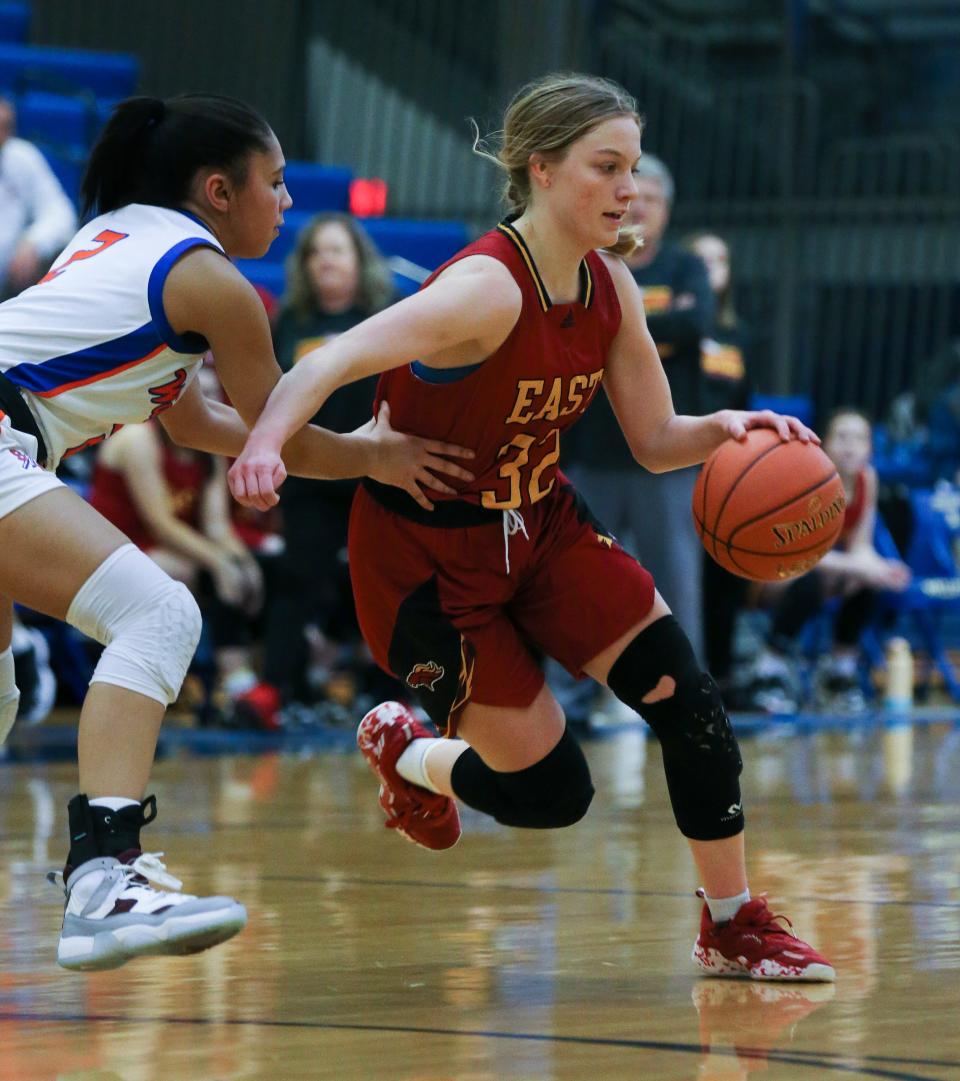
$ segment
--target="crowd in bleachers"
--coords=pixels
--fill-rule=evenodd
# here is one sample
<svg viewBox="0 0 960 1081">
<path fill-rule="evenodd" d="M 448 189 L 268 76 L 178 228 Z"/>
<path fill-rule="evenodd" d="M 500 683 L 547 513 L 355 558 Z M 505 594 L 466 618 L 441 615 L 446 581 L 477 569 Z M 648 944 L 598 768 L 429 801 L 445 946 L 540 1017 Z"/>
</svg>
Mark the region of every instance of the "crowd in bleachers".
<svg viewBox="0 0 960 1081">
<path fill-rule="evenodd" d="M 804 636 L 823 611 L 835 616 L 835 646 L 821 649 L 834 663 L 817 677 L 821 706 L 863 705 L 862 643 L 875 661 L 873 630 L 908 614 L 951 691 L 958 690 L 937 629 L 935 607 L 957 599 L 952 539 L 960 530 L 960 501 L 952 495 L 960 466 L 960 360 L 946 357 L 940 392 L 923 404 L 925 427 L 902 401 L 891 423 L 876 428 L 870 466 L 870 421 L 848 410 L 865 450 L 857 464 L 838 460 L 851 503 L 864 502 L 854 554 L 783 590 L 759 590 L 707 560 L 694 532 L 689 506 L 696 469 L 653 477 L 636 468 L 603 395 L 565 445 L 565 463 L 596 514 L 652 571 L 661 591 L 736 708 L 793 711 L 804 702 Z M 322 719 L 354 723 L 369 702 L 398 692 L 371 663 L 356 624 L 346 562 L 346 527 L 355 483 L 287 480 L 278 514 L 260 517 L 228 503 L 224 463 L 172 447 L 156 423 L 130 429 L 68 464 L 73 481 L 101 511 L 200 599 L 207 624 L 187 691 L 202 721 L 270 727 Z M 290 161 L 285 178 L 295 206 L 266 258 L 238 265 L 260 292 L 272 322 L 277 359 L 285 371 L 309 350 L 416 288 L 428 273 L 468 242 L 463 223 L 410 221 L 351 213 L 383 210 L 383 184 L 354 177 L 349 167 Z M 84 157 L 114 103 L 137 89 L 138 66 L 134 57 L 27 46 L 28 8 L 20 3 L 0 3 L 0 295 L 11 295 L 41 278 L 76 226 L 75 204 Z M 630 262 L 679 412 L 704 412 L 764 401 L 750 364 L 750 333 L 737 316 L 731 251 L 722 237 L 704 231 L 677 243 L 667 232 L 675 190 L 668 166 L 644 154 L 632 214 L 646 241 Z M 56 699 L 55 673 L 65 700 L 79 699 L 96 658 L 75 632 L 25 611 L 14 641 L 26 719 L 40 720 Z M 339 390 L 324 406 L 316 421 L 339 432 L 355 429 L 371 416 L 372 379 Z M 554 677 L 572 721 L 584 723 L 613 705 L 558 673 Z M 767 613 L 747 664 L 737 653 L 744 612 Z"/>
</svg>

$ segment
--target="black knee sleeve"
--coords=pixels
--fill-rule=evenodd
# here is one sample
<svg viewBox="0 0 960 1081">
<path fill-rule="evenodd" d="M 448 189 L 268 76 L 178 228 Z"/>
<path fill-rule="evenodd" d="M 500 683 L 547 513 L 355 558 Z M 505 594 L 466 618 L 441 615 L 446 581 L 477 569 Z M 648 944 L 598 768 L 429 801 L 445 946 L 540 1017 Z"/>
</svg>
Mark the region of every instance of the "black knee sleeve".
<svg viewBox="0 0 960 1081">
<path fill-rule="evenodd" d="M 497 772 L 488 767 L 471 747 L 457 759 L 452 771 L 451 781 L 454 792 L 464 803 L 493 817 L 502 824 L 517 827 L 546 829 L 573 825 L 585 815 L 594 793 L 588 766 L 577 741 L 566 730 L 558 743 L 543 759 L 526 769 L 514 772 Z"/>
<path fill-rule="evenodd" d="M 738 745 L 713 677 L 701 671 L 687 637 L 671 614 L 646 627 L 626 648 L 610 670 L 607 684 L 619 699 L 641 714 L 658 738 L 661 745 L 668 788 L 677 824 L 686 837 L 698 840 L 712 840 L 737 835 L 744 827 L 739 779 L 742 766 Z M 650 704 L 642 701 L 667 675 L 676 683 L 672 695 Z"/>
</svg>

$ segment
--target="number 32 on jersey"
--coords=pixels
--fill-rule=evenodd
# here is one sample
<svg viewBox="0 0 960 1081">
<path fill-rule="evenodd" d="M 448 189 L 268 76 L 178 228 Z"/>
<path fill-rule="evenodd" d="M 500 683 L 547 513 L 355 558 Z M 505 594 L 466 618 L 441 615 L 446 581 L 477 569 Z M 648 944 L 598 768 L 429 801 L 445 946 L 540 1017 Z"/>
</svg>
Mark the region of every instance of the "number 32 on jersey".
<svg viewBox="0 0 960 1081">
<path fill-rule="evenodd" d="M 542 436 L 525 432 L 516 434 L 499 448 L 497 459 L 502 462 L 497 476 L 506 483 L 506 490 L 485 489 L 481 494 L 482 507 L 495 510 L 513 510 L 525 504 L 531 505 L 542 499 L 551 491 L 555 481 L 555 467 L 560 453 L 560 427 L 550 429 Z M 584 411 L 598 388 L 602 377 L 602 369 L 588 375 L 578 374 L 566 378 L 557 376 L 550 382 L 540 379 L 522 379 L 518 381 L 516 399 L 505 424 L 526 424 L 533 421 L 555 421 Z M 543 474 L 549 470 L 549 479 L 545 481 Z"/>
<path fill-rule="evenodd" d="M 555 481 L 555 475 L 551 475 L 549 482 L 543 485 L 541 480 L 543 472 L 558 461 L 560 451 L 559 428 L 553 428 L 540 440 L 526 433 L 518 434 L 500 448 L 497 459 L 506 458 L 512 450 L 516 452 L 501 465 L 498 476 L 509 483 L 509 491 L 506 498 L 498 500 L 496 491 L 491 489 L 482 491 L 482 504 L 486 509 L 507 510 L 520 508 L 524 501 L 524 470 L 531 462 L 531 452 L 536 459 L 526 479 L 527 503 L 536 503 L 550 492 Z M 543 454 L 538 453 L 540 448 L 544 448 Z"/>
</svg>

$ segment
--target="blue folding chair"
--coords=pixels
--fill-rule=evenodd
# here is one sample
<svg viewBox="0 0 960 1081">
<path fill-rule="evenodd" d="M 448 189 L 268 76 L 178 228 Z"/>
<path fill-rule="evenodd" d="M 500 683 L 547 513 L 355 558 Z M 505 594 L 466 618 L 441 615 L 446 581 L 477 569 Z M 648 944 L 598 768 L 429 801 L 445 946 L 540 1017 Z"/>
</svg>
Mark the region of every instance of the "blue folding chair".
<svg viewBox="0 0 960 1081">
<path fill-rule="evenodd" d="M 960 682 L 945 645 L 944 624 L 949 616 L 960 616 L 960 569 L 954 556 L 954 545 L 960 538 L 960 489 L 942 482 L 938 487 L 913 490 L 909 495 L 913 524 L 905 555 L 900 552 L 882 516 L 878 514 L 873 539 L 876 550 L 882 557 L 904 560 L 914 576 L 905 592 L 881 592 L 877 614 L 864 631 L 860 642 L 863 658 L 860 670 L 860 681 L 865 694 L 872 694 L 870 671 L 885 666 L 884 641 L 894 631 L 910 634 L 928 654 L 939 672 L 952 699 L 960 703 Z M 801 654 L 805 662 L 800 671 L 805 691 L 809 694 L 812 672 L 816 659 L 830 646 L 832 623 L 842 599 L 833 597 L 805 628 L 800 639 Z"/>
<path fill-rule="evenodd" d="M 960 490 L 948 483 L 942 482 L 933 488 L 915 489 L 909 494 L 913 523 L 905 559 L 914 576 L 908 588 L 903 593 L 884 593 L 882 602 L 885 613 L 907 618 L 939 671 L 952 698 L 960 703 L 960 680 L 947 653 L 944 640 L 944 622 L 948 615 L 960 615 L 960 572 L 954 552 L 960 538 Z M 884 527 L 885 536 L 881 534 L 874 540 L 881 555 L 898 558 L 897 549 Z"/>
</svg>

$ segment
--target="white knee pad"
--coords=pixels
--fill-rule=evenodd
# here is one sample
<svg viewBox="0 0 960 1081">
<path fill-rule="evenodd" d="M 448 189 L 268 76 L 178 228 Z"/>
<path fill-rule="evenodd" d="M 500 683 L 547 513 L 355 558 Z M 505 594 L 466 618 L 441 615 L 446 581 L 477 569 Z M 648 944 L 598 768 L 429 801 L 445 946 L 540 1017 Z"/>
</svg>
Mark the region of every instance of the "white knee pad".
<svg viewBox="0 0 960 1081">
<path fill-rule="evenodd" d="M 90 682 L 103 682 L 135 691 L 168 706 L 176 699 L 200 636 L 201 618 L 199 609 L 189 590 L 166 575 L 152 560 L 133 545 L 128 544 L 115 551 L 103 562 L 78 591 L 67 612 L 67 622 L 106 646 Z"/>
<path fill-rule="evenodd" d="M 20 695 L 15 683 L 15 672 L 11 646 L 0 652 L 0 747 L 4 743 L 16 719 Z"/>
</svg>

